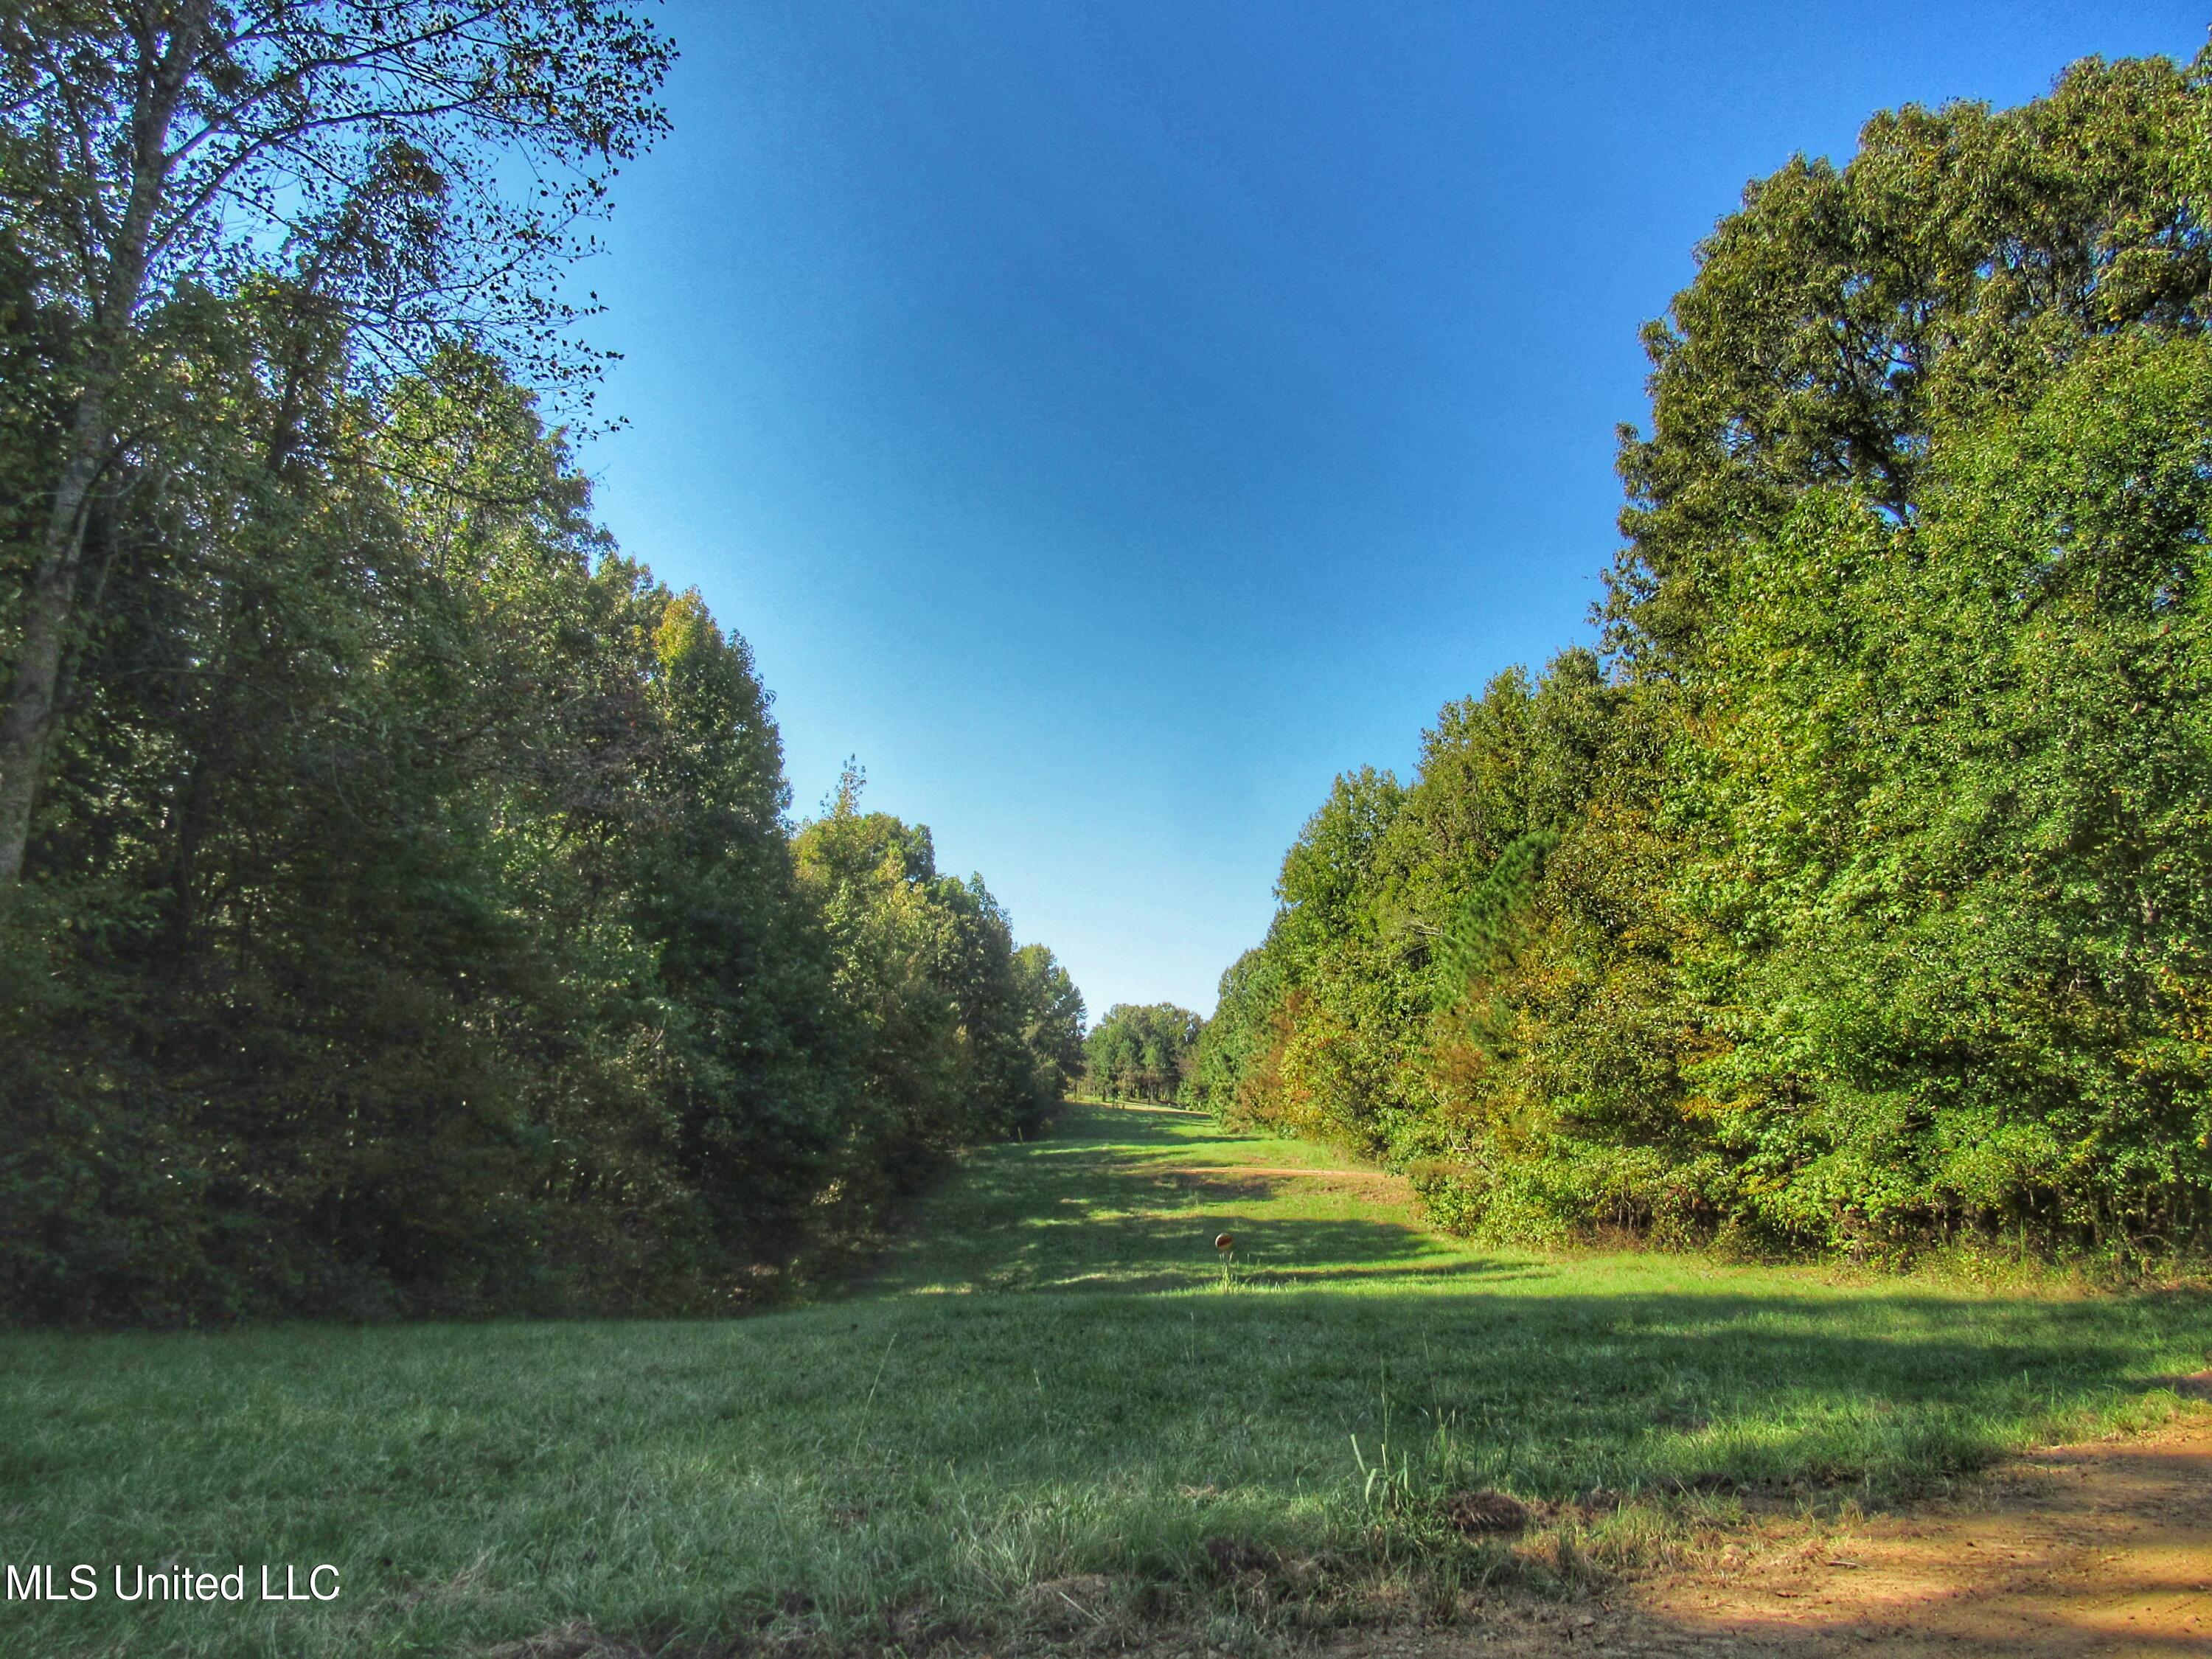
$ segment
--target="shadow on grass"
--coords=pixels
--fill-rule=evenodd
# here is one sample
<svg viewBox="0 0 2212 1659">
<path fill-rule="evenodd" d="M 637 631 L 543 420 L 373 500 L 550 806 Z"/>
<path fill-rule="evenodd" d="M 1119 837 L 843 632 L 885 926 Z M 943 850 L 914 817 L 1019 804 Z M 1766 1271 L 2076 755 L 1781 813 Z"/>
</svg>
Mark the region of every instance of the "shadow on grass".
<svg viewBox="0 0 2212 1659">
<path fill-rule="evenodd" d="M 1233 1236 L 1235 1267 L 1249 1279 L 1291 1273 L 1305 1279 L 1324 1272 L 1385 1278 L 1394 1273 L 1477 1274 L 1500 1270 L 1412 1219 L 1410 1212 L 1382 1213 L 1360 1194 L 1328 1184 L 1336 1172 L 1316 1169 L 1315 1181 L 1273 1173 L 1247 1176 L 1231 1160 L 1214 1170 L 1191 1168 L 1194 1155 L 1264 1150 L 1279 1143 L 1240 1143 L 1206 1126 L 1146 1115 L 1113 1114 L 1105 1129 L 1015 1148 L 994 1148 L 975 1158 L 890 1248 L 864 1287 L 877 1295 L 907 1290 L 1170 1289 L 1202 1285 L 1221 1277 L 1213 1241 L 1223 1231 Z M 1074 1127 L 1096 1131 L 1111 1109 L 1082 1109 Z"/>
<path fill-rule="evenodd" d="M 165 1559 L 179 1539 L 377 1539 L 348 1558 L 348 1607 L 420 1650 L 453 1650 L 465 1616 L 416 1592 L 499 1562 L 501 1609 L 465 1628 L 528 1633 L 527 1611 L 557 1602 L 609 1629 L 643 1629 L 650 1616 L 728 1632 L 799 1605 L 878 1621 L 902 1595 L 981 1606 L 1011 1583 L 1086 1573 L 1208 1583 L 1206 1540 L 1229 1535 L 1287 1556 L 1359 1555 L 1377 1533 L 1364 1471 L 1389 1448 L 1415 1507 L 1462 1485 L 1564 1502 L 1597 1487 L 1725 1509 L 1737 1494 L 1850 1485 L 1876 1504 L 1928 1487 L 2191 1370 L 2212 1339 L 2212 1297 L 2186 1292 L 2070 1300 L 1823 1285 L 1816 1276 L 1744 1270 L 1706 1284 L 1662 1284 L 1664 1263 L 1551 1262 L 1486 1255 L 1431 1233 L 1395 1209 L 1282 1182 L 1228 1200 L 1146 1164 L 1286 1155 L 1165 1115 L 1084 1112 L 1054 1141 L 981 1153 L 935 1196 L 867 1286 L 823 1305 L 733 1322 L 277 1328 L 193 1338 L 13 1338 L 0 1370 L 0 1418 L 18 1426 L 0 1456 L 11 1528 L 61 1559 Z M 211 1613 L 183 1608 L 132 1625 L 75 1609 L 60 1651 L 175 1651 Z M 1237 1286 L 1222 1290 L 1213 1238 L 1235 1237 Z"/>
<path fill-rule="evenodd" d="M 1071 1115 L 1061 1139 L 977 1159 L 871 1288 L 893 1318 L 900 1301 L 933 1304 L 947 1318 L 973 1294 L 1021 1291 L 1003 1327 L 1013 1346 L 985 1366 L 1031 1376 L 1061 1434 L 1103 1420 L 1150 1444 L 1203 1443 L 1222 1413 L 1274 1448 L 1310 1443 L 1316 1469 L 1337 1461 L 1349 1433 L 1381 1434 L 1387 1398 L 1463 1444 L 1475 1474 L 1539 1497 L 1711 1478 L 1710 1486 L 1866 1481 L 1870 1491 L 1905 1492 L 1946 1479 L 2077 1415 L 2158 1388 L 2173 1371 L 2168 1356 L 2212 1339 L 2212 1300 L 2196 1294 L 2069 1300 L 1891 1288 L 1844 1291 L 1807 1273 L 1736 1270 L 1707 1287 L 1652 1288 L 1666 1263 L 1563 1263 L 1484 1255 L 1417 1224 L 1399 1207 L 1311 1189 L 1298 1177 L 1238 1176 L 1235 1160 L 1280 1160 L 1281 1143 L 1235 1140 L 1203 1124 L 1089 1109 Z M 1230 1285 L 1212 1244 L 1224 1232 L 1235 1239 Z M 1221 1161 L 1221 1176 L 1188 1178 L 1194 1157 Z"/>
<path fill-rule="evenodd" d="M 1285 1552 L 1335 1548 L 1342 1540 L 1310 1531 L 1312 1492 L 1340 1487 L 1348 1515 L 1362 1474 L 1350 1437 L 1374 1461 L 1387 1443 L 1413 1492 L 1495 1485 L 1527 1498 L 1565 1501 L 1589 1492 L 1702 1494 L 1697 1503 L 1848 1492 L 1877 1506 L 1933 1490 L 2038 1439 L 2086 1432 L 2167 1381 L 2169 1351 L 2212 1340 L 2212 1304 L 2197 1296 L 2115 1305 L 1904 1296 L 1767 1296 L 1735 1293 L 1558 1294 L 1406 1289 L 1389 1297 L 1346 1292 L 1333 1284 L 1240 1294 L 1042 1293 L 1010 1300 L 1017 1313 L 979 1322 L 992 1300 L 907 1298 L 893 1310 L 905 1335 L 892 1351 L 880 1398 L 900 1426 L 884 1453 L 893 1467 L 954 1467 L 988 1438 L 994 1477 L 1016 1501 L 1054 1503 L 1087 1480 L 1109 1477 L 1135 1507 L 1114 1523 L 1134 1537 L 1200 1525 L 1173 1496 L 1187 1487 L 1243 1494 L 1233 1522 Z M 1020 1421 L 981 1435 L 976 1425 L 1009 1407 L 1018 1394 Z M 1060 1571 L 1127 1571 L 1110 1559 L 1064 1561 Z M 957 1346 L 933 1340 L 942 1319 L 963 1322 Z"/>
<path fill-rule="evenodd" d="M 301 1651 L 463 1650 L 544 1628 L 542 1609 L 557 1604 L 617 1632 L 671 1619 L 696 1632 L 742 1632 L 802 1606 L 849 1630 L 921 1596 L 957 1617 L 985 1616 L 1010 1585 L 1091 1573 L 1214 1590 L 1208 1540 L 1238 1540 L 1289 1560 L 1366 1561 L 1378 1532 L 1351 1437 L 1371 1465 L 1389 1451 L 1414 1508 L 1468 1486 L 1565 1502 L 1601 1487 L 1724 1518 L 1740 1493 L 1796 1498 L 1844 1485 L 1875 1504 L 1938 1485 L 2083 1410 L 2139 1394 L 2212 1339 L 2212 1299 L 2188 1295 L 2090 1301 L 1731 1290 L 1560 1294 L 1473 1261 L 1447 1284 L 1373 1294 L 1358 1277 L 1244 1293 L 887 1296 L 737 1322 L 264 1329 L 198 1337 L 41 1337 L 10 1341 L 0 1409 L 18 1427 L 0 1464 L 13 1529 L 66 1559 L 160 1559 L 181 1540 L 283 1539 L 344 1560 L 351 1625 L 302 1637 Z M 39 1653 L 230 1650 L 232 1610 L 101 1604 L 40 1615 L 17 1632 Z M 498 1562 L 495 1602 L 421 1594 L 467 1577 L 482 1558 Z"/>
</svg>

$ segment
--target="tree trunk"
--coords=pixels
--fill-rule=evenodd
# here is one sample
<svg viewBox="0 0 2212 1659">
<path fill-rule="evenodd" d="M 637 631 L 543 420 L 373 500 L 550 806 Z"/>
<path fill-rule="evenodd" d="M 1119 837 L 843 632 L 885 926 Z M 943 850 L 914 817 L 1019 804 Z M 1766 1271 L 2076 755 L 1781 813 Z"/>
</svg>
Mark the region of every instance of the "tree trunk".
<svg viewBox="0 0 2212 1659">
<path fill-rule="evenodd" d="M 91 309 L 93 340 L 52 507 L 41 537 L 15 676 L 0 726 L 0 888 L 19 883 L 52 738 L 60 714 L 58 696 L 62 665 L 76 607 L 78 577 L 90 498 L 113 437 L 112 392 L 125 365 L 135 316 L 145 286 L 155 223 L 168 183 L 170 127 L 204 34 L 208 8 L 204 1 L 179 9 L 164 52 L 156 54 L 152 21 L 141 32 L 140 70 L 132 112 L 131 181 L 127 205 L 107 252 L 107 273 Z"/>
<path fill-rule="evenodd" d="M 0 884 L 19 880 L 57 708 L 55 696 L 66 636 L 73 613 L 88 499 L 107 439 L 104 395 L 89 389 L 80 401 L 68 459 L 45 532 L 25 618 L 21 653 L 4 720 L 0 720 Z"/>
</svg>

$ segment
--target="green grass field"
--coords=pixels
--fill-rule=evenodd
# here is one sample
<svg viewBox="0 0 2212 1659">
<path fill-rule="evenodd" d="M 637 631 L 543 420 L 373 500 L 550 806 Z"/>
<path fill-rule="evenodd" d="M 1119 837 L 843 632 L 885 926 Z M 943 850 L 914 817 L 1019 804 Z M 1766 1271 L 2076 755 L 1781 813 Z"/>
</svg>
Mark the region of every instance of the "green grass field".
<svg viewBox="0 0 2212 1659">
<path fill-rule="evenodd" d="M 762 1632 L 896 1645 L 953 1620 L 979 1630 L 1024 1614 L 1027 1586 L 1071 1575 L 1106 1574 L 1121 1607 L 1218 1606 L 1220 1540 L 1326 1580 L 1418 1583 L 1428 1595 L 1526 1565 L 1503 1544 L 1461 1541 L 1438 1518 L 1445 1493 L 1481 1485 L 1554 1502 L 1601 1487 L 1637 1498 L 1617 1514 L 1553 1524 L 1547 1549 L 1617 1553 L 1744 1500 L 1724 1489 L 1874 1503 L 1948 1478 L 2014 1446 L 2177 1410 L 2160 1379 L 2200 1368 L 2212 1336 L 2212 1297 L 2003 1293 L 1668 1256 L 1547 1257 L 1475 1249 L 1426 1231 L 1384 1184 L 1301 1144 L 1234 1136 L 1176 1114 L 1073 1107 L 1053 1139 L 984 1151 L 926 1203 L 869 1282 L 807 1309 L 729 1322 L 263 1328 L 205 1335 L 32 1335 L 0 1338 L 0 1552 L 10 1564 L 96 1565 L 102 1594 L 91 1603 L 0 1604 L 0 1654 L 472 1654 L 575 1621 L 647 1644 Z M 343 1591 L 328 1604 L 127 1604 L 114 1599 L 111 1565 L 336 1564 Z M 1237 1241 L 1227 1285 L 1212 1241 L 1225 1230 Z"/>
</svg>

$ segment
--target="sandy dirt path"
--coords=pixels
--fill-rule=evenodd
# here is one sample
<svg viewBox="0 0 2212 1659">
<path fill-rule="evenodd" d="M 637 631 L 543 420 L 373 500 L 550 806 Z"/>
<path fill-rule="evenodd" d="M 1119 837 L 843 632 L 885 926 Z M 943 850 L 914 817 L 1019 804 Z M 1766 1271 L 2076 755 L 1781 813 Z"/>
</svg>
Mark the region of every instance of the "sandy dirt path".
<svg viewBox="0 0 2212 1659">
<path fill-rule="evenodd" d="M 1547 1607 L 1503 1597 L 1461 1629 L 1352 1633 L 1326 1648 L 1332 1659 L 1530 1659 L 1538 1655 L 1707 1655 L 1737 1659 L 1831 1659 L 1870 1654 L 1959 1659 L 2166 1659 L 2212 1655 L 2212 1412 L 2201 1411 L 2156 1431 L 2120 1441 L 2045 1449 L 2006 1465 L 1955 1498 L 1843 1526 L 1767 1516 L 1713 1542 L 1714 1555 L 1698 1565 L 1625 1582 L 1601 1601 Z M 2190 1391 L 2212 1399 L 2212 1372 L 2189 1381 Z"/>
<path fill-rule="evenodd" d="M 1808 1659 L 1867 1653 L 2087 1659 L 2087 1656 L 2212 1656 L 2212 1410 L 2203 1410 L 2151 1434 L 2113 1442 L 2045 1449 L 2001 1468 L 1956 1498 L 1838 1528 L 1770 1516 L 1756 1520 L 1699 1565 L 1630 1582 L 1598 1604 L 1560 1607 L 1496 1603 L 1467 1630 L 1351 1633 L 1328 1650 L 1347 1659 L 1455 1659 L 1461 1654 L 1705 1654 Z M 1229 1165 L 1174 1164 L 1148 1172 L 1228 1184 L 1244 1179 L 1308 1178 L 1351 1188 L 1360 1181 L 1403 1184 L 1385 1173 Z M 2184 1393 L 2212 1403 L 2212 1370 L 2182 1381 Z"/>
<path fill-rule="evenodd" d="M 2136 1439 L 2046 1450 L 2014 1462 L 1959 1499 L 1815 1536 L 1802 1527 L 1761 1529 L 1717 1571 L 1684 1575 L 1650 1586 L 1644 1611 L 1661 1622 L 1741 1652 L 1817 1656 L 1874 1650 L 1897 1655 L 2013 1655 L 2026 1659 L 2068 1659 L 2087 1655 L 2212 1655 L 2212 1419 L 2202 1414 Z"/>
</svg>

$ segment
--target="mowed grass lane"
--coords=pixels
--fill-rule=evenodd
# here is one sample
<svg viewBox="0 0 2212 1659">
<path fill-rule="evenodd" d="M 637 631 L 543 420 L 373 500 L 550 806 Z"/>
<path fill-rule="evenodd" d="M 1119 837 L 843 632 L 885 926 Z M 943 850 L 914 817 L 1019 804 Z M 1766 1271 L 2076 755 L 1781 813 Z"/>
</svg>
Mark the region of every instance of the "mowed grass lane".
<svg viewBox="0 0 2212 1659">
<path fill-rule="evenodd" d="M 1490 1571 L 1505 1547 L 1458 1544 L 1434 1522 L 1439 1498 L 1462 1486 L 1559 1500 L 1599 1487 L 1647 1498 L 1600 1528 L 1667 1527 L 1670 1510 L 1736 1502 L 1677 1486 L 1804 1481 L 1881 1501 L 2027 1443 L 2178 1410 L 2160 1380 L 2198 1369 L 2212 1337 L 2212 1301 L 2188 1292 L 2106 1297 L 2003 1295 L 1658 1255 L 1558 1259 L 1472 1249 L 1422 1227 L 1395 1184 L 1297 1143 L 1225 1135 L 1204 1120 L 1157 1112 L 1071 1107 L 1053 1139 L 983 1151 L 931 1199 L 868 1282 L 810 1309 L 723 1322 L 541 1322 L 357 1328 L 297 1326 L 198 1335 L 20 1335 L 0 1339 L 0 1545 L 8 1562 L 97 1565 L 98 1601 L 0 1608 L 0 1655 L 476 1652 L 574 1622 L 648 1644 L 781 1630 L 865 1640 L 952 1618 L 989 1623 L 1036 1583 L 1078 1573 L 1203 1589 L 1213 1539 L 1364 1572 Z M 111 1566 L 337 1565 L 343 1594 L 323 1604 L 118 1604 Z M 1231 1284 L 1212 1243 L 1223 1231 L 1237 1239 Z"/>
</svg>

